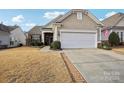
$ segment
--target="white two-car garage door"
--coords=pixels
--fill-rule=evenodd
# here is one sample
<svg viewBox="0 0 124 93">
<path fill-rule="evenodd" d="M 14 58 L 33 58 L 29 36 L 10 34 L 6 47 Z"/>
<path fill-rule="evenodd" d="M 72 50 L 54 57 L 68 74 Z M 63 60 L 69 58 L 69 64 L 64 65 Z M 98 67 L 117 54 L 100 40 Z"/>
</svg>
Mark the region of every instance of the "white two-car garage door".
<svg viewBox="0 0 124 93">
<path fill-rule="evenodd" d="M 97 46 L 97 37 L 96 32 L 61 32 L 60 41 L 61 39 L 61 47 L 64 48 L 96 48 Z"/>
</svg>

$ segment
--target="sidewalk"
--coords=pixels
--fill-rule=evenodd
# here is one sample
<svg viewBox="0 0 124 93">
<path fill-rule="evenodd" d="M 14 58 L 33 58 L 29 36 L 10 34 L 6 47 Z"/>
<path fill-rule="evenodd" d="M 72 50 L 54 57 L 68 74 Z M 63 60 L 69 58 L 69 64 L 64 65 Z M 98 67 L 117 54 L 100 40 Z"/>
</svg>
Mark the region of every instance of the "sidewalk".
<svg viewBox="0 0 124 93">
<path fill-rule="evenodd" d="M 40 51 L 48 52 L 53 50 L 50 50 L 50 46 L 47 46 L 43 47 Z"/>
<path fill-rule="evenodd" d="M 40 49 L 42 50 L 39 51 L 48 52 L 55 52 L 62 53 L 64 52 L 60 50 L 60 51 L 55 50 L 51 50 L 50 47 L 51 46 L 46 46 Z"/>
</svg>

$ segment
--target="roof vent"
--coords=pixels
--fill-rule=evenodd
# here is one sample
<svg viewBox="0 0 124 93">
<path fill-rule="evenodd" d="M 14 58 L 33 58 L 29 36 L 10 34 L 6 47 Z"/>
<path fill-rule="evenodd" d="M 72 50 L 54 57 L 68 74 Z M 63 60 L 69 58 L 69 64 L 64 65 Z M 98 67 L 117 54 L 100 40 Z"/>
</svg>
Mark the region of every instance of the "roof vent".
<svg viewBox="0 0 124 93">
<path fill-rule="evenodd" d="M 78 20 L 82 20 L 83 15 L 82 12 L 77 12 L 77 18 Z"/>
</svg>

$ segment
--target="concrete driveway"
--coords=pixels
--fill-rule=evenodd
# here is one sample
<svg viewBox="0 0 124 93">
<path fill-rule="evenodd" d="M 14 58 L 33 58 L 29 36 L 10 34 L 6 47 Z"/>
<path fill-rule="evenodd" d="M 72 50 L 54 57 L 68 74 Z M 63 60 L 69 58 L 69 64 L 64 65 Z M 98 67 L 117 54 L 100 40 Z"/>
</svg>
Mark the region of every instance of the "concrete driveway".
<svg viewBox="0 0 124 93">
<path fill-rule="evenodd" d="M 112 51 L 103 50 L 99 49 L 74 49 L 70 50 L 63 50 L 70 60 L 81 73 L 86 80 L 87 82 L 92 83 L 119 83 L 124 82 L 124 55 L 118 54 Z"/>
</svg>

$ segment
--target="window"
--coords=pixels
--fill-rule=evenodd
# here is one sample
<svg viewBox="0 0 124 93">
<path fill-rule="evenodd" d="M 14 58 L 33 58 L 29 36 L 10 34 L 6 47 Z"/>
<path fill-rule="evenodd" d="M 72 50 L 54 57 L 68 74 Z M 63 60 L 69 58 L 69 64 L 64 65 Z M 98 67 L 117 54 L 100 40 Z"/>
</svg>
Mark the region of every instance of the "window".
<svg viewBox="0 0 124 93">
<path fill-rule="evenodd" d="M 14 45 L 14 41 L 10 41 L 10 45 Z"/>
<path fill-rule="evenodd" d="M 78 20 L 82 20 L 82 15 L 83 17 L 82 12 L 77 12 L 77 18 Z"/>
<path fill-rule="evenodd" d="M 36 39 L 35 40 L 39 39 L 39 35 L 32 35 L 32 39 Z"/>
<path fill-rule="evenodd" d="M 10 37 L 10 45 L 14 45 L 14 37 Z"/>
<path fill-rule="evenodd" d="M 32 39 L 35 40 L 40 40 L 41 38 L 41 36 L 39 35 L 32 35 Z"/>
</svg>

